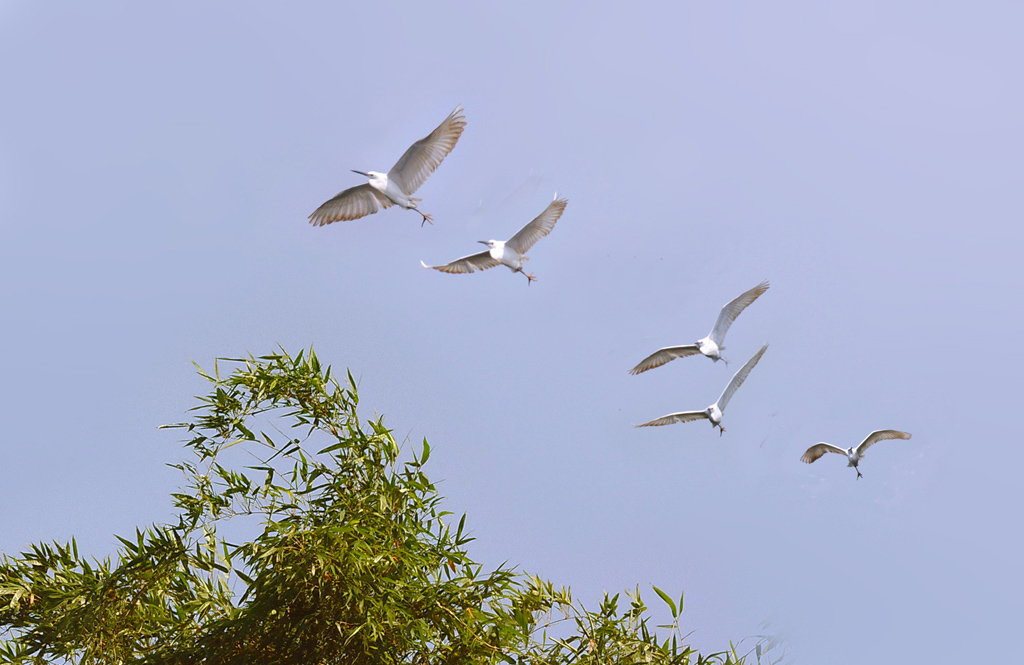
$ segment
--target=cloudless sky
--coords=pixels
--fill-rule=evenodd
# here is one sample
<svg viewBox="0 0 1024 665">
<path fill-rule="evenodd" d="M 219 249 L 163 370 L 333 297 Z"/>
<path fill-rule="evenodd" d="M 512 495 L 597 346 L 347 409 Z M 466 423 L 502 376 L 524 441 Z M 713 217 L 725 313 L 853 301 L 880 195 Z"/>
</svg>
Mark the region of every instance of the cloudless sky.
<svg viewBox="0 0 1024 665">
<path fill-rule="evenodd" d="M 42 3 L 0 0 L 0 333 L 4 356 L 0 401 L 0 551 L 15 555 L 32 542 L 77 538 L 82 550 L 106 557 L 135 526 L 172 519 L 168 494 L 178 488 L 179 433 L 155 427 L 183 420 L 205 387 L 190 362 L 211 368 L 215 357 L 314 347 L 323 360 L 360 378 L 362 415 L 383 414 L 400 439 L 435 448 L 427 472 L 476 535 L 470 554 L 492 567 L 504 561 L 573 588 L 583 602 L 638 585 L 654 606 L 650 585 L 687 596 L 683 627 L 701 650 L 715 650 L 772 626 L 796 663 L 966 662 L 1008 655 L 1024 618 L 1020 404 L 1024 150 L 1024 7 L 1015 2 L 954 2 L 404 3 Z M 323 200 L 363 180 L 348 169 L 387 171 L 411 142 L 427 134 L 460 102 L 469 124 L 456 148 L 418 193 L 437 224 L 420 229 L 418 214 L 394 208 L 363 219 L 314 229 L 305 219 Z M 556 191 L 571 202 L 553 232 L 530 251 L 535 285 L 501 267 L 471 276 L 422 270 L 481 249 L 476 240 L 508 237 L 545 207 Z M 722 304 L 768 277 L 772 288 L 740 316 L 726 339 L 732 367 L 697 356 L 633 377 L 626 372 L 654 349 L 707 335 Z M 771 346 L 726 410 L 722 438 L 705 422 L 638 430 L 633 425 L 670 412 L 703 408 L 716 399 L 736 368 L 767 340 Z M 838 455 L 801 465 L 802 450 L 821 440 L 848 447 L 883 427 L 913 432 L 913 440 L 877 443 L 862 465 L 861 481 Z"/>
</svg>

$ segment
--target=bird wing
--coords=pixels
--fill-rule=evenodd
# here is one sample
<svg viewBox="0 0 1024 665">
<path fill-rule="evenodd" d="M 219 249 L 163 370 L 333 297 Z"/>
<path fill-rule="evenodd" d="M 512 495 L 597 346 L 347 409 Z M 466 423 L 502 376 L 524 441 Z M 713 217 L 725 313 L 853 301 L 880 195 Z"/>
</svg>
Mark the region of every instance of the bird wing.
<svg viewBox="0 0 1024 665">
<path fill-rule="evenodd" d="M 905 432 L 894 430 L 876 430 L 869 434 L 857 447 L 855 451 L 860 457 L 863 457 L 867 449 L 875 443 L 879 441 L 893 439 L 901 439 L 906 440 L 911 438 L 911 434 Z"/>
<path fill-rule="evenodd" d="M 378 212 L 378 207 L 386 209 L 393 205 L 392 201 L 369 184 L 365 183 L 342 191 L 324 203 L 309 216 L 310 223 L 316 226 L 322 226 L 338 221 L 347 221 L 356 219 Z"/>
<path fill-rule="evenodd" d="M 496 260 L 490 255 L 489 251 L 479 253 L 463 257 L 444 265 L 438 266 L 430 266 L 421 261 L 421 265 L 426 268 L 434 269 L 445 273 L 456 274 L 472 273 L 481 270 L 485 270 L 500 265 L 500 261 Z"/>
<path fill-rule="evenodd" d="M 629 373 L 635 375 L 660 366 L 665 364 L 674 359 L 691 356 L 699 353 L 699 348 L 695 345 L 684 345 L 686 346 L 666 347 L 662 348 L 650 355 L 633 368 Z"/>
<path fill-rule="evenodd" d="M 806 463 L 812 463 L 828 452 L 846 455 L 846 450 L 831 444 L 822 442 L 808 448 L 799 461 Z"/>
<path fill-rule="evenodd" d="M 723 344 L 725 335 L 731 325 L 741 312 L 769 288 L 769 282 L 766 280 L 755 287 L 745 292 L 724 306 L 720 313 L 713 329 L 709 336 L 712 341 L 721 348 Z"/>
<path fill-rule="evenodd" d="M 557 193 L 555 198 L 544 211 L 521 229 L 504 244 L 522 256 L 540 239 L 550 233 L 556 223 L 563 213 L 568 202 L 567 199 L 557 199 Z"/>
<path fill-rule="evenodd" d="M 724 412 L 725 408 L 735 392 L 743 383 L 752 369 L 756 365 L 767 348 L 769 344 L 766 344 L 736 372 L 716 403 L 719 409 Z"/>
<path fill-rule="evenodd" d="M 412 196 L 455 146 L 466 125 L 461 104 L 435 129 L 427 136 L 411 145 L 388 173 L 388 179 L 395 182 L 406 195 Z"/>
<path fill-rule="evenodd" d="M 683 423 L 707 418 L 706 412 L 702 411 L 689 411 L 670 414 L 636 426 L 636 427 L 659 426 L 667 425 L 677 423 Z"/>
</svg>

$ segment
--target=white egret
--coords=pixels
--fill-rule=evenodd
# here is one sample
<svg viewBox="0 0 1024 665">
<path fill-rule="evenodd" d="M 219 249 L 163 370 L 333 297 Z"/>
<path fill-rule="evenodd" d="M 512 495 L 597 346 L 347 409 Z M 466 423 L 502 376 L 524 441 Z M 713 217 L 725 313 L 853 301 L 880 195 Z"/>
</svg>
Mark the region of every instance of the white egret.
<svg viewBox="0 0 1024 665">
<path fill-rule="evenodd" d="M 859 444 L 855 447 L 844 449 L 826 442 L 822 442 L 808 448 L 801 458 L 801 461 L 810 464 L 829 452 L 844 455 L 848 458 L 848 466 L 855 468 L 859 480 L 862 476 L 858 466 L 860 461 L 865 455 L 868 448 L 878 441 L 893 439 L 909 440 L 912 434 L 895 430 L 876 430 L 871 433 Z"/>
<path fill-rule="evenodd" d="M 769 345 L 766 344 L 737 371 L 717 401 L 702 411 L 693 411 L 673 413 L 637 426 L 637 427 L 660 426 L 678 423 L 683 423 L 703 419 L 709 419 L 713 427 L 717 426 L 720 430 L 720 436 L 724 433 L 724 429 L 720 424 L 724 410 L 735 392 L 743 383 L 752 369 L 756 365 Z"/>
<path fill-rule="evenodd" d="M 417 204 L 422 200 L 412 196 L 455 146 L 466 125 L 461 104 L 432 132 L 410 147 L 388 173 L 352 171 L 369 178 L 369 182 L 344 190 L 323 204 L 309 216 L 310 222 L 318 227 L 338 221 L 354 220 L 377 212 L 379 208 L 388 208 L 395 205 L 418 212 L 423 218 L 421 225 L 431 220 L 431 216 L 419 210 Z"/>
<path fill-rule="evenodd" d="M 660 349 L 646 358 L 629 372 L 635 375 L 665 364 L 674 359 L 699 354 L 703 354 L 716 362 L 720 359 L 728 364 L 728 360 L 721 356 L 721 351 L 725 349 L 724 340 L 728 329 L 741 312 L 769 288 L 769 281 L 765 281 L 737 297 L 722 308 L 714 327 L 708 336 L 690 345 L 667 347 Z"/>
<path fill-rule="evenodd" d="M 504 265 L 514 272 L 522 273 L 528 280 L 528 284 L 537 279 L 534 275 L 525 273 L 523 263 L 529 259 L 525 254 L 537 241 L 549 233 L 563 213 L 568 199 L 557 199 L 557 192 L 554 199 L 543 212 L 525 226 L 507 241 L 488 240 L 478 242 L 488 246 L 488 251 L 463 257 L 442 266 L 430 266 L 421 261 L 422 267 L 454 274 L 470 273 L 491 268 L 500 265 Z"/>
</svg>

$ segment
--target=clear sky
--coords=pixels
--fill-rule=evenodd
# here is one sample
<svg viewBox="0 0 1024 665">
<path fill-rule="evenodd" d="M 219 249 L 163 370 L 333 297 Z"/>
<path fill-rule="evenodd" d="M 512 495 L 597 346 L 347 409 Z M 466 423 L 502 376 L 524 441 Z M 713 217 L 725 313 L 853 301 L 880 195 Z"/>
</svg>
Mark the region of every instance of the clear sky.
<svg viewBox="0 0 1024 665">
<path fill-rule="evenodd" d="M 323 359 L 360 377 L 362 414 L 382 413 L 401 439 L 428 438 L 435 450 L 427 471 L 478 537 L 470 553 L 491 566 L 507 561 L 573 589 L 584 602 L 639 584 L 687 594 L 684 627 L 700 649 L 717 649 L 773 624 L 796 663 L 961 662 L 1009 654 L 1024 616 L 1020 408 L 1024 287 L 1021 265 L 1024 166 L 1023 5 L 1013 2 L 401 3 L 42 3 L 0 0 L 0 331 L 5 358 L 0 395 L 0 550 L 16 554 L 30 542 L 77 537 L 81 548 L 103 557 L 136 526 L 171 519 L 168 494 L 178 486 L 179 433 L 155 427 L 182 420 L 205 388 L 189 361 L 314 346 Z M 437 224 L 421 229 L 416 213 L 393 209 L 360 220 L 314 229 L 305 219 L 324 199 L 363 180 L 348 169 L 383 171 L 461 102 L 469 125 L 454 151 L 418 193 Z M 559 224 L 531 252 L 534 285 L 502 268 L 474 275 L 446 275 L 420 268 L 479 250 L 476 240 L 507 237 L 546 206 L 555 191 L 571 201 Z M 659 346 L 692 342 L 707 333 L 723 303 L 767 277 L 772 288 L 737 319 L 726 341 L 732 368 L 697 356 L 633 377 L 627 370 Z M 672 411 L 703 408 L 715 400 L 735 369 L 766 341 L 772 345 L 726 410 L 723 438 L 705 422 L 639 430 L 632 426 Z M 914 439 L 877 443 L 862 465 L 863 481 L 837 455 L 801 465 L 802 450 L 819 440 L 849 446 L 881 427 L 907 430 Z"/>
</svg>

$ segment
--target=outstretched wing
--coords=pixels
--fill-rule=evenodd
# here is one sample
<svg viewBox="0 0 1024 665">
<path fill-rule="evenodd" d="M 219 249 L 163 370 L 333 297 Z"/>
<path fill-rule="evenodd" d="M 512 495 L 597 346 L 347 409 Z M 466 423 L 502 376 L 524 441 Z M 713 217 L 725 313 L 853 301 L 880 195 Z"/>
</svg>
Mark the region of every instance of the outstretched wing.
<svg viewBox="0 0 1024 665">
<path fill-rule="evenodd" d="M 769 344 L 766 344 L 736 372 L 716 403 L 719 409 L 724 412 L 725 408 L 735 392 L 743 383 L 752 369 L 756 365 L 767 348 Z"/>
<path fill-rule="evenodd" d="M 724 306 L 709 337 L 717 346 L 722 347 L 726 333 L 731 325 L 741 312 L 769 288 L 769 282 L 766 280 L 742 294 Z"/>
<path fill-rule="evenodd" d="M 628 373 L 635 375 L 660 366 L 665 364 L 674 359 L 691 356 L 699 353 L 699 348 L 695 345 L 684 345 L 686 346 L 665 347 L 660 349 L 643 360 Z"/>
<path fill-rule="evenodd" d="M 388 179 L 395 182 L 406 195 L 413 195 L 455 146 L 466 125 L 461 104 L 433 131 L 424 138 L 416 142 L 405 152 L 388 173 Z"/>
<path fill-rule="evenodd" d="M 670 414 L 636 426 L 637 427 L 660 426 L 678 423 L 683 423 L 707 418 L 707 414 L 703 411 L 689 411 Z"/>
<path fill-rule="evenodd" d="M 554 199 L 543 212 L 525 226 L 508 240 L 505 245 L 517 252 L 522 256 L 541 238 L 549 234 L 562 214 L 568 202 L 567 199 L 558 199 L 556 194 Z"/>
<path fill-rule="evenodd" d="M 808 448 L 806 452 L 801 456 L 800 461 L 808 464 L 814 462 L 828 452 L 840 454 L 846 456 L 846 451 L 839 447 L 825 442 L 821 442 Z"/>
<path fill-rule="evenodd" d="M 480 253 L 463 257 L 444 265 L 438 266 L 430 266 L 421 261 L 421 265 L 425 268 L 434 269 L 445 273 L 456 274 L 472 273 L 481 270 L 485 270 L 500 265 L 499 261 L 490 256 L 489 250 Z"/>
<path fill-rule="evenodd" d="M 390 208 L 393 204 L 391 200 L 367 183 L 344 190 L 324 203 L 309 216 L 310 223 L 317 226 L 322 226 L 338 221 L 347 221 L 357 219 L 377 212 L 379 208 Z"/>
<path fill-rule="evenodd" d="M 894 430 L 876 430 L 867 436 L 857 447 L 855 451 L 859 457 L 863 457 L 867 449 L 875 443 L 879 441 L 893 439 L 901 439 L 906 440 L 911 438 L 911 434 L 905 432 Z"/>
</svg>

